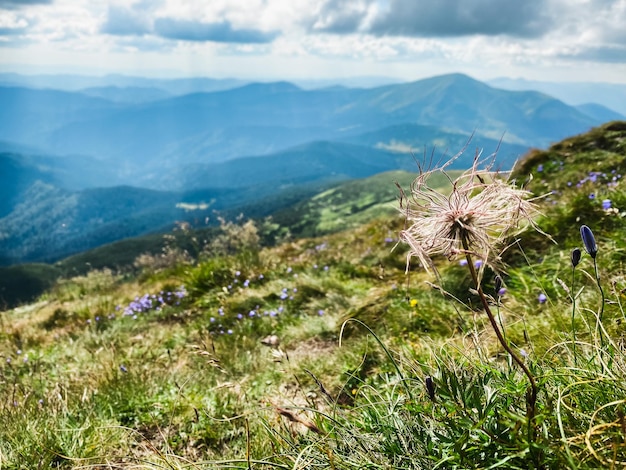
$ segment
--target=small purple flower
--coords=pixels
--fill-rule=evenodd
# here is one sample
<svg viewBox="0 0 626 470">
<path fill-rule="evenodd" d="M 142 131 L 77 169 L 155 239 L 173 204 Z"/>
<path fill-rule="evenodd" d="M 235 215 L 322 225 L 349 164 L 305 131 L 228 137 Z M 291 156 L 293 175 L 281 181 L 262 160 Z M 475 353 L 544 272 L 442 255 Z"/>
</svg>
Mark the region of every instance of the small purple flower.
<svg viewBox="0 0 626 470">
<path fill-rule="evenodd" d="M 319 316 L 323 316 L 324 315 L 324 311 L 323 309 L 319 309 L 317 313 L 318 313 Z"/>
<path fill-rule="evenodd" d="M 602 201 L 602 208 L 605 210 L 607 210 L 611 208 L 612 207 L 612 203 L 610 199 L 606 199 Z"/>
<path fill-rule="evenodd" d="M 591 200 L 595 199 L 595 195 L 596 194 L 592 193 L 588 196 Z"/>
<path fill-rule="evenodd" d="M 243 284 L 243 287 L 247 287 L 245 288 L 249 287 L 250 281 L 247 279 L 246 279 Z"/>
<path fill-rule="evenodd" d="M 231 335 L 233 334 L 233 330 L 232 329 L 228 329 L 227 332 L 230 336 Z"/>
<path fill-rule="evenodd" d="M 507 289 L 503 287 L 499 289 L 497 293 L 500 297 L 504 296 L 506 294 L 507 290 Z"/>
<path fill-rule="evenodd" d="M 466 259 L 462 259 L 459 261 L 459 265 L 462 266 L 467 266 L 467 264 L 468 264 Z"/>
<path fill-rule="evenodd" d="M 127 373 L 128 371 L 127 367 L 123 364 L 121 364 L 120 367 L 120 371 L 123 373 Z"/>
<path fill-rule="evenodd" d="M 538 300 L 540 304 L 544 304 L 547 300 L 547 296 L 543 293 L 540 293 L 538 296 Z"/>
<path fill-rule="evenodd" d="M 544 167 L 543 164 L 539 164 L 537 167 L 537 171 L 539 172 L 543 172 Z"/>
<path fill-rule="evenodd" d="M 242 318 L 243 320 L 243 315 L 240 313 L 237 314 L 237 319 L 241 320 Z"/>
<path fill-rule="evenodd" d="M 474 265 L 476 269 L 480 269 L 483 265 L 483 261 L 481 260 L 476 260 L 474 263 Z"/>
<path fill-rule="evenodd" d="M 235 270 L 235 276 L 237 277 L 241 275 L 241 273 L 238 269 L 236 272 Z"/>
</svg>

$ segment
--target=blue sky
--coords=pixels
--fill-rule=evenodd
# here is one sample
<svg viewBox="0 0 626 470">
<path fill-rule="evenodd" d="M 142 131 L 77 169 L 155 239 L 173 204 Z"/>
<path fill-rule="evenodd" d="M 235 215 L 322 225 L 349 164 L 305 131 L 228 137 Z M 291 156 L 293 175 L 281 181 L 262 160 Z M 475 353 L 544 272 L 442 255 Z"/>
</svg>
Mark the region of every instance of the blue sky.
<svg viewBox="0 0 626 470">
<path fill-rule="evenodd" d="M 626 83 L 626 0 L 209 0 L 150 0 L 128 1 L 96 0 L 0 0 L 0 71 L 100 74 L 113 73 L 153 76 L 203 76 L 254 79 L 309 79 L 363 76 L 383 76 L 409 80 L 450 72 L 464 72 L 482 80 L 504 76 L 549 81 L 593 81 Z"/>
</svg>

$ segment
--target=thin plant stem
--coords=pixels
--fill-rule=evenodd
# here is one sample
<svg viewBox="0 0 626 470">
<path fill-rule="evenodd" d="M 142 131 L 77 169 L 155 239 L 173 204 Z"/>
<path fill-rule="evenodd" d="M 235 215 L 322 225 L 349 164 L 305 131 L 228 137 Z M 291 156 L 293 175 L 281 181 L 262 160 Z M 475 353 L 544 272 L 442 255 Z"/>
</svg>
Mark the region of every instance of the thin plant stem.
<svg viewBox="0 0 626 470">
<path fill-rule="evenodd" d="M 468 266 L 479 297 L 489 320 L 498 340 L 502 346 L 510 356 L 520 367 L 529 380 L 530 386 L 530 392 L 527 396 L 528 409 L 527 414 L 529 422 L 529 428 L 531 428 L 533 423 L 536 409 L 536 403 L 538 392 L 538 388 L 533 374 L 524 362 L 513 350 L 509 345 L 503 335 L 498 326 L 497 321 L 492 312 L 486 297 L 483 291 L 471 256 L 467 239 L 462 236 L 462 241 Z"/>
<path fill-rule="evenodd" d="M 575 316 L 576 303 L 575 282 L 575 266 L 572 266 L 572 279 L 571 283 L 572 301 L 572 309 L 571 320 L 573 340 L 573 347 L 574 363 L 577 367 L 577 358 L 576 345 L 577 337 L 576 339 Z"/>
<path fill-rule="evenodd" d="M 597 264 L 597 260 L 595 256 L 593 259 L 594 265 L 594 269 L 596 278 L 596 282 L 601 295 L 601 303 L 597 317 L 596 331 L 600 331 L 599 324 L 603 323 L 602 322 L 605 302 L 605 294 L 600 282 L 600 278 L 598 269 Z M 600 333 L 600 344 L 603 349 L 604 343 L 603 337 L 601 330 Z"/>
</svg>

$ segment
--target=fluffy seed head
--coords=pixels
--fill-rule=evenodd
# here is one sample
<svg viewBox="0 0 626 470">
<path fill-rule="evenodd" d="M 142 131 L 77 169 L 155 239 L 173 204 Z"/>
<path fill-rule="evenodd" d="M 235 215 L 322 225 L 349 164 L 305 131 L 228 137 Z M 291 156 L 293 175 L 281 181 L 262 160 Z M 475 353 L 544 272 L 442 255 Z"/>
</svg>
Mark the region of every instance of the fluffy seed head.
<svg viewBox="0 0 626 470">
<path fill-rule="evenodd" d="M 441 255 L 451 259 L 459 255 L 469 254 L 493 264 L 497 262 L 504 248 L 505 241 L 530 226 L 538 230 L 532 219 L 537 213 L 529 192 L 519 188 L 498 174 L 491 171 L 493 160 L 482 169 L 478 168 L 484 163 L 475 158 L 473 166 L 454 180 L 444 171 L 458 155 L 440 168 L 420 172 L 411 187 L 411 199 L 401 198 L 401 207 L 406 217 L 408 227 L 400 233 L 400 239 L 408 244 L 410 248 L 407 260 L 407 271 L 410 259 L 415 256 L 425 268 L 437 273 L 431 257 Z M 429 186 L 429 177 L 440 170 L 449 180 L 452 187 L 449 194 Z"/>
</svg>

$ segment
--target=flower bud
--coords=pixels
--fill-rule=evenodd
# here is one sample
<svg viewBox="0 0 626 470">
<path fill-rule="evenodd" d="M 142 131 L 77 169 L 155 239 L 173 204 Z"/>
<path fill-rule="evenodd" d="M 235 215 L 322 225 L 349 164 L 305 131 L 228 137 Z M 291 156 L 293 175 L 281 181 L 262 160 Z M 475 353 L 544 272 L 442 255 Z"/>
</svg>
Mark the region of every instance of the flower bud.
<svg viewBox="0 0 626 470">
<path fill-rule="evenodd" d="M 581 237 L 583 242 L 584 247 L 586 251 L 591 257 L 595 259 L 598 251 L 596 242 L 593 233 L 589 227 L 583 224 L 580 228 Z"/>
<path fill-rule="evenodd" d="M 495 292 L 499 292 L 502 286 L 502 278 L 498 275 L 496 275 L 494 281 L 494 288 Z"/>
<path fill-rule="evenodd" d="M 435 386 L 433 381 L 431 377 L 426 375 L 425 380 L 425 385 L 428 395 L 431 400 L 435 400 Z"/>
<path fill-rule="evenodd" d="M 582 254 L 580 249 L 578 248 L 574 248 L 571 252 L 571 261 L 572 265 L 574 268 L 579 264 Z"/>
</svg>

